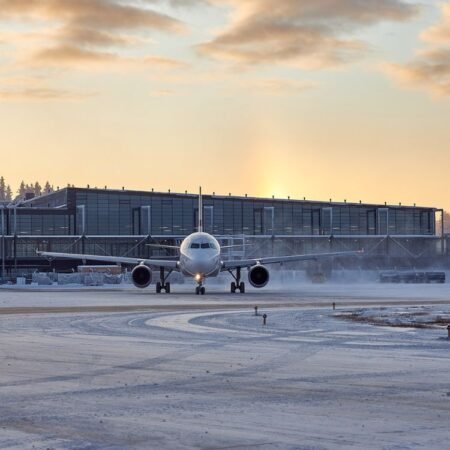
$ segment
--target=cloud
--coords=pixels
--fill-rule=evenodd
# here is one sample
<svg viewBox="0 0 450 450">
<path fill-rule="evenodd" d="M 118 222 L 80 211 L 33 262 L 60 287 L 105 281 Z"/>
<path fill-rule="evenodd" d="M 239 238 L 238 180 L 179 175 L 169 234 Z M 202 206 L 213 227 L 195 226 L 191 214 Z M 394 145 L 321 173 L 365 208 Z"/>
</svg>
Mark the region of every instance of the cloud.
<svg viewBox="0 0 450 450">
<path fill-rule="evenodd" d="M 227 5 L 232 8 L 231 23 L 217 34 L 211 41 L 198 45 L 197 49 L 200 54 L 213 58 L 225 60 L 245 66 L 251 66 L 263 64 L 286 64 L 309 68 L 314 67 L 330 67 L 339 65 L 360 57 L 366 49 L 366 44 L 354 37 L 354 33 L 365 27 L 385 21 L 406 21 L 418 12 L 418 8 L 401 0 L 248 0 L 209 0 L 215 5 Z"/>
<path fill-rule="evenodd" d="M 148 8 L 148 2 L 138 3 L 128 0 L 0 0 L 0 21 L 31 21 L 44 28 L 35 38 L 34 47 L 29 42 L 25 49 L 29 61 L 33 63 L 51 64 L 84 63 L 103 62 L 122 56 L 121 48 L 126 47 L 139 41 L 140 37 L 154 31 L 169 33 L 179 33 L 184 31 L 185 27 L 179 20 Z M 20 45 L 20 41 L 15 45 Z"/>
<path fill-rule="evenodd" d="M 185 64 L 174 59 L 157 55 L 145 56 L 150 34 L 154 32 L 177 34 L 184 32 L 185 26 L 181 21 L 155 10 L 158 1 L 119 0 L 0 0 L 0 22 L 3 26 L 0 35 L 2 65 L 0 69 L 0 101 L 27 101 L 80 100 L 92 97 L 93 93 L 83 93 L 60 87 L 66 71 L 60 69 L 106 70 L 149 71 L 149 68 L 167 71 L 185 67 Z M 25 75 L 33 79 L 19 81 L 16 77 Z"/>
<path fill-rule="evenodd" d="M 0 101 L 44 101 L 67 100 L 81 100 L 93 96 L 93 94 L 77 94 L 67 90 L 47 88 L 32 88 L 28 88 L 5 90 L 0 90 Z"/>
<path fill-rule="evenodd" d="M 415 60 L 405 64 L 386 64 L 382 67 L 386 72 L 400 83 L 407 86 L 423 88 L 438 96 L 450 96 L 450 49 L 435 48 L 423 51 L 417 56 Z"/>
<path fill-rule="evenodd" d="M 91 91 L 81 91 L 63 87 L 60 82 L 58 86 L 50 86 L 49 80 L 48 76 L 32 74 L 21 75 L 13 72 L 9 73 L 0 74 L 0 102 L 10 101 L 31 102 L 66 101 L 82 101 L 96 96 L 99 93 Z"/>
<path fill-rule="evenodd" d="M 441 23 L 435 26 L 430 27 L 421 34 L 421 38 L 425 41 L 434 44 L 439 44 L 450 45 L 450 3 L 441 5 L 443 17 Z"/>
<path fill-rule="evenodd" d="M 70 25 L 76 25 L 96 29 L 115 29 L 120 30 L 146 28 L 156 29 L 166 31 L 180 31 L 184 26 L 177 20 L 165 15 L 135 4 L 129 1 L 105 0 L 0 0 L 0 19 L 7 19 L 14 18 L 22 20 L 25 18 L 62 21 Z"/>
<path fill-rule="evenodd" d="M 425 30 L 420 36 L 422 40 L 428 44 L 426 47 L 418 51 L 416 57 L 412 60 L 404 64 L 385 64 L 382 67 L 386 73 L 403 85 L 415 88 L 420 88 L 425 89 L 435 95 L 442 96 L 450 96 L 450 3 L 442 4 L 442 19 L 440 23 Z"/>
<path fill-rule="evenodd" d="M 185 7 L 200 6 L 207 6 L 210 4 L 210 0 L 141 0 L 139 1 L 152 3 L 159 2 L 165 2 L 170 4 L 171 6 L 179 8 Z"/>
<path fill-rule="evenodd" d="M 33 61 L 39 65 L 54 66 L 58 66 L 62 64 L 66 66 L 71 65 L 78 65 L 89 69 L 93 67 L 105 68 L 106 67 L 111 68 L 115 67 L 130 70 L 138 68 L 145 68 L 146 66 L 161 70 L 180 69 L 189 67 L 187 63 L 174 59 L 156 55 L 152 55 L 141 57 L 118 57 L 115 53 L 80 48 L 75 46 L 67 45 L 51 48 L 47 48 L 33 55 Z"/>
<path fill-rule="evenodd" d="M 120 34 L 79 26 L 66 26 L 56 32 L 54 36 L 55 40 L 59 40 L 61 42 L 83 46 L 109 47 L 124 46 L 130 45 L 136 41 L 131 36 L 119 35 Z"/>
<path fill-rule="evenodd" d="M 98 63 L 109 62 L 115 60 L 116 56 L 110 53 L 89 50 L 74 46 L 68 45 L 62 45 L 51 48 L 47 48 L 34 54 L 33 58 L 35 62 L 47 64 L 74 63 L 72 62 L 93 63 Z"/>
</svg>

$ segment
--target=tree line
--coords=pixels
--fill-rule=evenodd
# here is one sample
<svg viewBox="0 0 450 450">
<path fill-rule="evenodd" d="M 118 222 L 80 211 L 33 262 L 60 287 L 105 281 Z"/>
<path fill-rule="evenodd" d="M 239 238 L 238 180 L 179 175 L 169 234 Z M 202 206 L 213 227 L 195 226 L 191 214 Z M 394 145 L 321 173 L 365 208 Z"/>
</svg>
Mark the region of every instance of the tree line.
<svg viewBox="0 0 450 450">
<path fill-rule="evenodd" d="M 43 186 L 37 181 L 33 183 L 29 184 L 22 181 L 19 186 L 15 194 L 14 194 L 10 184 L 7 184 L 4 177 L 0 175 L 0 201 L 11 201 L 20 200 L 26 198 L 27 194 L 34 194 L 34 196 L 38 196 L 50 193 L 54 191 L 54 187 L 47 181 Z"/>
</svg>

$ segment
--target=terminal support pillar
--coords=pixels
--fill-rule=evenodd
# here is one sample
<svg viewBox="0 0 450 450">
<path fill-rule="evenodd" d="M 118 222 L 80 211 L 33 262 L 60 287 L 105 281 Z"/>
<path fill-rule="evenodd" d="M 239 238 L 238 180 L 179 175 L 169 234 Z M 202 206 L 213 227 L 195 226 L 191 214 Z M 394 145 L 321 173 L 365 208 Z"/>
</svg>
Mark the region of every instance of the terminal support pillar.
<svg viewBox="0 0 450 450">
<path fill-rule="evenodd" d="M 6 257 L 5 252 L 5 224 L 6 226 L 5 217 L 5 212 L 4 208 L 2 208 L 1 215 L 1 228 L 2 232 L 1 235 L 1 255 L 2 261 L 1 270 L 2 268 L 1 277 L 4 278 L 5 276 L 5 261 Z"/>
<path fill-rule="evenodd" d="M 5 250 L 5 236 L 6 235 L 2 234 L 1 241 L 1 253 L 2 263 L 1 268 L 2 270 L 1 277 L 4 278 L 6 273 L 5 269 L 6 265 L 6 260 L 5 262 L 6 257 Z"/>
<path fill-rule="evenodd" d="M 391 262 L 390 251 L 390 237 L 391 236 L 387 235 L 385 241 L 386 242 L 385 247 L 386 256 L 389 266 Z"/>
<path fill-rule="evenodd" d="M 17 235 L 15 234 L 13 238 L 13 250 L 14 264 L 14 268 L 16 272 L 17 270 L 18 263 L 17 258 Z"/>
</svg>

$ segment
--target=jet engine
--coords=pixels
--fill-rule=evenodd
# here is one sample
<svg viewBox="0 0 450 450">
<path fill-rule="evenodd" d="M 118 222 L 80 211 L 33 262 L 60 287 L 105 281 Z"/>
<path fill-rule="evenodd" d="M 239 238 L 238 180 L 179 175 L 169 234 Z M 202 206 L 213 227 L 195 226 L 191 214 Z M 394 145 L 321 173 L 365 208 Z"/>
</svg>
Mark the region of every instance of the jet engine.
<svg viewBox="0 0 450 450">
<path fill-rule="evenodd" d="M 251 285 L 256 288 L 263 288 L 268 284 L 269 280 L 269 272 L 267 268 L 261 265 L 257 265 L 250 268 L 248 274 L 248 278 Z"/>
<path fill-rule="evenodd" d="M 149 267 L 142 265 L 137 265 L 133 270 L 131 275 L 133 283 L 137 287 L 142 289 L 147 288 L 151 284 L 152 278 L 152 273 Z"/>
</svg>

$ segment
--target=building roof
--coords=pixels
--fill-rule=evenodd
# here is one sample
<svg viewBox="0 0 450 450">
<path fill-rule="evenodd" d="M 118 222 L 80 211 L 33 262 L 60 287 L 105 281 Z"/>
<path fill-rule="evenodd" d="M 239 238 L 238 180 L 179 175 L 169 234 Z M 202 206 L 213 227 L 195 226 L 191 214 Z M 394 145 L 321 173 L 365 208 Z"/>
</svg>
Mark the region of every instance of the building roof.
<svg viewBox="0 0 450 450">
<path fill-rule="evenodd" d="M 20 203 L 20 207 L 46 207 L 45 203 L 55 199 L 58 195 L 61 199 L 64 197 L 65 201 L 58 205 L 46 206 L 54 208 L 67 206 L 67 193 L 72 192 L 101 193 L 146 196 L 146 195 L 155 196 L 178 197 L 186 197 L 197 198 L 198 194 L 193 193 L 166 192 L 136 190 L 116 189 L 109 189 L 69 187 L 65 187 L 57 191 L 39 196 L 29 200 L 25 200 Z M 438 208 L 432 207 L 426 207 L 415 205 L 390 204 L 384 203 L 377 204 L 358 202 L 349 202 L 345 201 L 341 202 L 333 201 L 320 201 L 303 198 L 303 199 L 269 197 L 240 196 L 236 195 L 224 195 L 212 193 L 214 194 L 202 194 L 206 198 L 256 201 L 259 202 L 285 202 L 311 204 L 322 205 L 323 207 L 338 206 L 357 206 L 379 208 L 413 208 L 438 210 Z"/>
</svg>

